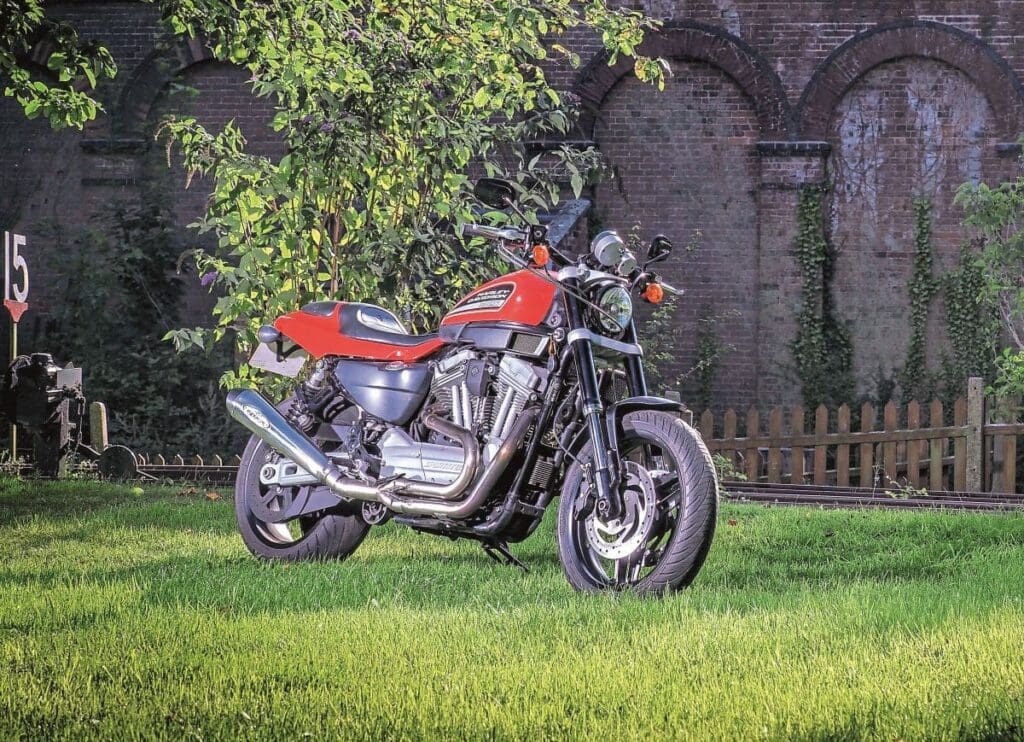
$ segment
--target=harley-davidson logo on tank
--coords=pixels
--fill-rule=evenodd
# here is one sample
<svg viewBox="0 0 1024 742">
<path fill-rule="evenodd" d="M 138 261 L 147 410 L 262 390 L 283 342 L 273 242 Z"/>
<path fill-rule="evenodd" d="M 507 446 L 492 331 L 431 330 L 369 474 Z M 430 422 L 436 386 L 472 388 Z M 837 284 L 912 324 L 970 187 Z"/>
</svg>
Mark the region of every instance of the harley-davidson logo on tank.
<svg viewBox="0 0 1024 742">
<path fill-rule="evenodd" d="M 496 311 L 504 307 L 515 290 L 515 285 L 511 283 L 506 283 L 491 287 L 470 296 L 454 307 L 449 316 L 470 312 L 481 311 Z"/>
</svg>

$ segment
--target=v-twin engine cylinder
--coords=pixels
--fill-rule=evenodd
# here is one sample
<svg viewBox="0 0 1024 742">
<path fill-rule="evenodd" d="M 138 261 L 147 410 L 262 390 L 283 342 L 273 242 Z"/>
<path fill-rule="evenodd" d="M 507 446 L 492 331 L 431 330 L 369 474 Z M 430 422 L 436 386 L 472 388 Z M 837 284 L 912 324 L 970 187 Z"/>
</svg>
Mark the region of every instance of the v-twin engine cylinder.
<svg viewBox="0 0 1024 742">
<path fill-rule="evenodd" d="M 532 396 L 543 389 L 545 378 L 533 365 L 507 354 L 496 363 L 473 350 L 463 350 L 444 359 L 436 366 L 431 386 L 432 395 L 438 407 L 449 409 L 451 421 L 461 428 L 474 430 L 483 437 L 482 458 L 485 465 L 490 463 L 502 442 L 507 439 L 515 423 Z M 401 428 L 393 427 L 385 432 L 377 443 L 381 458 L 380 478 L 402 477 L 409 480 L 449 485 L 462 470 L 463 452 L 461 447 L 440 442 L 418 442 Z"/>
<path fill-rule="evenodd" d="M 489 437 L 501 441 L 506 437 L 516 417 L 520 414 L 532 395 L 541 393 L 546 385 L 547 371 L 509 354 L 504 355 L 496 365 L 473 350 L 464 350 L 438 362 L 431 387 L 431 393 L 441 407 L 449 409 L 452 421 L 459 426 L 469 428 L 475 425 Z"/>
</svg>

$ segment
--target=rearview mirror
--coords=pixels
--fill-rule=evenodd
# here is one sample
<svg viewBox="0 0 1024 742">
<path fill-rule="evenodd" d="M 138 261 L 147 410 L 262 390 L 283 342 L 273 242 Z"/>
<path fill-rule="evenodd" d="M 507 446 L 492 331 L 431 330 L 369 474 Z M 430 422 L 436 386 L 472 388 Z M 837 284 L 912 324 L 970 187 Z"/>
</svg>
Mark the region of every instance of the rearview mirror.
<svg viewBox="0 0 1024 742">
<path fill-rule="evenodd" d="M 673 246 L 670 240 L 663 235 L 657 235 L 652 240 L 648 249 L 647 256 L 647 264 L 659 262 L 665 260 L 671 252 Z"/>
<path fill-rule="evenodd" d="M 516 193 L 510 182 L 496 178 L 482 178 L 476 182 L 473 193 L 475 197 L 484 204 L 493 208 L 500 209 L 506 209 L 515 202 Z"/>
</svg>

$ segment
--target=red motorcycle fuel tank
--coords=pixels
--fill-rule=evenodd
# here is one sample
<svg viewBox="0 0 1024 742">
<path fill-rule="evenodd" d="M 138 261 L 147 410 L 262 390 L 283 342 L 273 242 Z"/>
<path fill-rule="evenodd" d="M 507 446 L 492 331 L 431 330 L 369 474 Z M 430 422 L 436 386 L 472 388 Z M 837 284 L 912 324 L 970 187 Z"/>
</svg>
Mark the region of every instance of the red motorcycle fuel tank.
<svg viewBox="0 0 1024 742">
<path fill-rule="evenodd" d="M 546 280 L 533 271 L 519 270 L 490 281 L 480 286 L 456 304 L 441 322 L 441 327 L 481 322 L 510 322 L 533 326 L 541 325 L 548 315 L 557 296 L 557 287 L 552 281 Z"/>
<path fill-rule="evenodd" d="M 417 336 L 407 334 L 396 317 L 384 308 L 366 304 L 330 301 L 312 303 L 298 311 L 282 315 L 274 323 L 275 328 L 316 358 L 332 355 L 365 360 L 415 362 L 430 356 L 450 341 L 435 333 Z M 547 317 L 557 296 L 557 286 L 531 271 L 520 270 L 483 284 L 460 301 L 442 320 L 441 327 L 501 322 L 532 326 L 541 325 Z"/>
</svg>

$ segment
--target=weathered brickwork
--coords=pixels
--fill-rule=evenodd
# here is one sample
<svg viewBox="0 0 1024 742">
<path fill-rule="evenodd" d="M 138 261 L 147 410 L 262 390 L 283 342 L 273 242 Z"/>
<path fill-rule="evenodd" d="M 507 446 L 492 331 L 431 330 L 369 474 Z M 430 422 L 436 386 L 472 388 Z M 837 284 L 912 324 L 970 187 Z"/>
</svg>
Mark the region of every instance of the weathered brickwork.
<svg viewBox="0 0 1024 742">
<path fill-rule="evenodd" d="M 801 277 L 792 257 L 798 189 L 802 184 L 828 184 L 827 225 L 838 254 L 835 281 L 836 311 L 850 324 L 859 391 L 871 393 L 876 376 L 891 376 L 904 359 L 909 331 L 906 286 L 913 265 L 913 198 L 932 201 L 936 273 L 954 263 L 964 237 L 952 196 L 963 181 L 1004 179 L 1018 172 L 1013 143 L 1024 128 L 1024 3 L 1014 0 L 916 0 L 900 2 L 837 0 L 649 0 L 627 4 L 667 22 L 645 42 L 644 51 L 671 59 L 675 75 L 661 93 L 636 82 L 628 59 L 608 68 L 594 39 L 582 34 L 572 39 L 585 67 L 550 69 L 552 80 L 578 93 L 586 108 L 577 137 L 595 141 L 613 164 L 617 178 L 595 190 L 595 224 L 628 231 L 636 224 L 645 240 L 661 231 L 681 248 L 665 268 L 666 277 L 688 290 L 674 325 L 675 374 L 693 366 L 695 322 L 702 313 L 739 315 L 718 324 L 720 339 L 736 349 L 722 360 L 714 386 L 716 407 L 797 401 L 791 352 Z M 277 145 L 264 126 L 271 108 L 248 94 L 244 73 L 213 61 L 199 42 L 156 46 L 160 35 L 153 6 L 129 2 L 77 2 L 49 7 L 112 48 L 122 73 L 102 91 L 108 114 L 81 132 L 52 133 L 42 122 L 26 122 L 12 102 L 0 98 L 0 224 L 31 234 L 42 259 L 48 250 L 72 249 L 73 237 L 104 205 L 150 188 L 166 200 L 183 226 L 201 213 L 208 185 L 197 181 L 186 191 L 180 166 L 168 171 L 163 149 L 150 134 L 167 112 L 190 112 L 214 127 L 234 117 L 257 148 L 271 153 Z M 941 296 L 934 305 L 929 330 L 929 358 L 934 364 L 946 342 Z M 186 321 L 201 322 L 210 302 L 192 278 Z M 33 296 L 39 314 L 57 297 L 42 277 Z M 180 84 L 199 91 L 196 97 L 179 94 Z M 182 246 L 195 238 L 182 230 Z"/>
<path fill-rule="evenodd" d="M 580 72 L 553 70 L 562 84 L 573 86 L 588 108 L 579 126 L 610 158 L 621 179 L 596 193 L 597 213 L 618 218 L 624 229 L 639 221 L 645 238 L 662 231 L 682 243 L 693 228 L 703 230 L 696 254 L 676 258 L 665 270 L 690 290 L 677 327 L 677 374 L 694 365 L 693 320 L 698 313 L 740 311 L 739 328 L 719 325 L 720 339 L 736 348 L 724 361 L 714 386 L 716 407 L 798 401 L 791 352 L 801 277 L 792 255 L 798 190 L 803 183 L 828 185 L 826 225 L 838 253 L 833 293 L 838 317 L 850 325 L 858 392 L 871 395 L 879 378 L 891 378 L 904 361 L 909 334 L 907 283 L 913 267 L 914 198 L 931 202 L 936 276 L 954 264 L 965 237 L 953 196 L 962 182 L 1013 178 L 1018 169 L 1013 143 L 1024 129 L 1024 101 L 1019 75 L 1024 65 L 1024 6 L 1010 2 L 955 3 L 749 2 L 722 0 L 712 2 L 630 4 L 667 21 L 662 31 L 646 40 L 643 52 L 668 58 L 677 74 L 661 96 L 637 84 L 628 59 L 608 68 L 593 39 L 579 37 L 577 46 L 592 63 Z M 941 294 L 934 302 L 929 324 L 927 356 L 934 367 L 948 345 Z"/>
<path fill-rule="evenodd" d="M 738 314 L 718 325 L 722 340 L 736 347 L 719 389 L 723 395 L 737 396 L 756 385 L 757 313 L 757 241 L 758 126 L 748 98 L 723 71 L 706 63 L 676 62 L 676 74 L 661 92 L 630 77 L 615 86 L 606 98 L 595 133 L 596 140 L 614 167 L 617 176 L 597 190 L 595 216 L 600 225 L 625 232 L 637 226 L 646 239 L 661 230 L 679 249 L 663 271 L 667 281 L 686 290 L 687 295 L 675 314 L 671 346 L 682 353 L 675 373 L 683 372 L 693 365 L 693 340 L 701 313 Z M 669 342 L 665 337 L 648 339 L 649 344 Z M 692 254 L 683 248 L 694 245 Z"/>
<path fill-rule="evenodd" d="M 936 275 L 956 264 L 962 238 L 959 210 L 952 203 L 958 184 L 1000 171 L 990 105 L 965 74 L 943 63 L 921 59 L 903 59 L 876 68 L 860 78 L 841 100 L 831 123 L 830 139 L 834 144 L 829 162 L 834 188 L 831 215 L 832 238 L 840 253 L 837 268 L 835 294 L 839 311 L 844 318 L 871 316 L 874 321 L 851 323 L 856 376 L 867 384 L 901 362 L 909 339 L 907 280 L 913 268 L 914 199 L 930 201 Z M 941 293 L 931 313 L 927 350 L 934 366 L 945 341 Z M 880 305 L 889 308 L 887 314 L 878 312 Z"/>
</svg>

